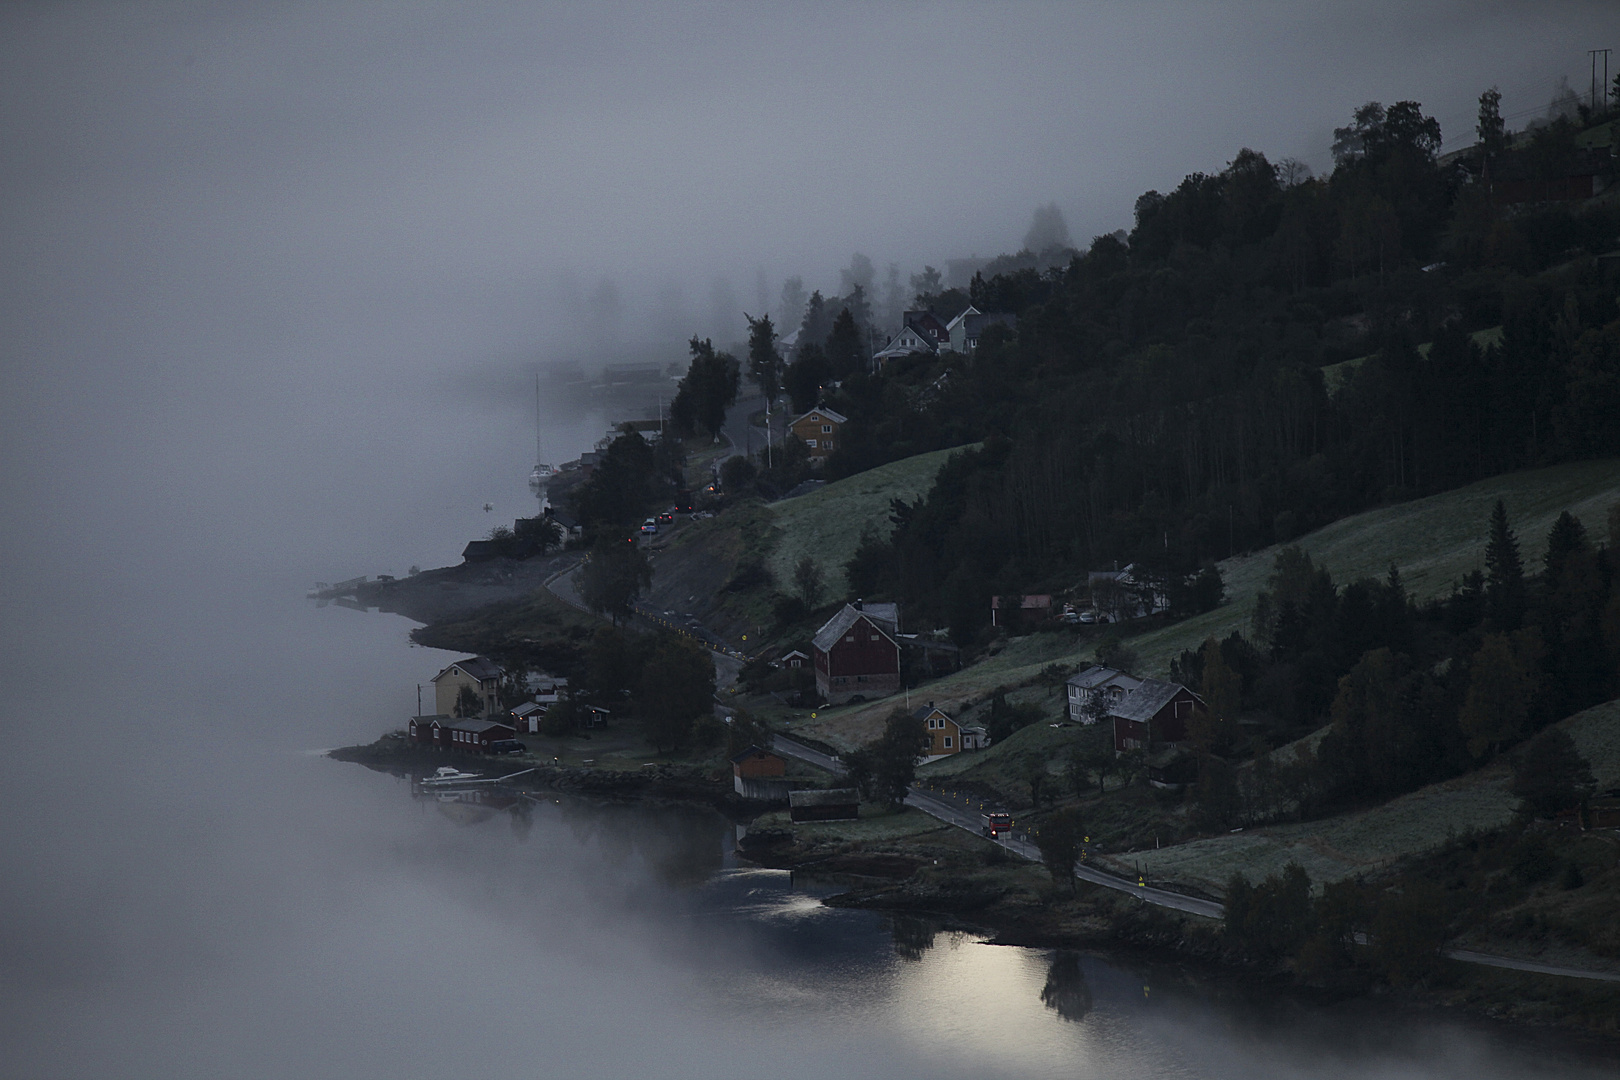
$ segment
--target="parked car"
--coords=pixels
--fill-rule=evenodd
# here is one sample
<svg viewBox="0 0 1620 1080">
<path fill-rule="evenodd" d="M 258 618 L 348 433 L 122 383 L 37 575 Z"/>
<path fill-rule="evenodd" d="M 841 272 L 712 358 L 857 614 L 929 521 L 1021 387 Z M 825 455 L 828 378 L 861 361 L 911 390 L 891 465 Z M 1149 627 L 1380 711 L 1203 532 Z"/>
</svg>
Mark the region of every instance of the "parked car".
<svg viewBox="0 0 1620 1080">
<path fill-rule="evenodd" d="M 501 755 L 525 753 L 527 749 L 526 743 L 513 739 L 493 740 L 489 745 L 489 753 Z"/>
<path fill-rule="evenodd" d="M 640 531 L 645 534 L 657 534 L 659 531 L 659 526 L 657 522 L 654 518 L 648 518 L 642 523 Z"/>
</svg>

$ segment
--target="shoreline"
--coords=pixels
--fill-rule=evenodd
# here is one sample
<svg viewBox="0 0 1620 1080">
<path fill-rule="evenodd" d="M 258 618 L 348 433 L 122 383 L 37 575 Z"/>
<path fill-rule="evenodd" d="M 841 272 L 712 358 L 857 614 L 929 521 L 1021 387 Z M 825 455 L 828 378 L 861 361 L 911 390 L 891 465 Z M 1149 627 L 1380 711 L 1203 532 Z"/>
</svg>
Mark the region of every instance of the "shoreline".
<svg viewBox="0 0 1620 1080">
<path fill-rule="evenodd" d="M 1005 853 L 986 840 L 910 809 L 870 815 L 853 822 L 783 827 L 781 805 L 742 799 L 709 767 L 665 763 L 637 772 L 512 761 L 515 770 L 533 768 L 516 787 L 628 802 L 649 802 L 706 808 L 747 829 L 739 841 L 736 854 L 749 862 L 842 889 L 820 899 L 825 906 L 937 921 L 942 928 L 982 934 L 990 944 L 1131 954 L 1157 962 L 1189 967 L 1237 984 L 1315 1001 L 1393 1001 L 1523 1030 L 1553 1032 L 1591 1042 L 1594 1051 L 1620 1053 L 1620 985 L 1443 960 L 1432 983 L 1398 990 L 1383 986 L 1361 967 L 1306 979 L 1286 965 L 1263 965 L 1240 957 L 1226 944 L 1221 921 L 1146 904 L 1128 895 L 1079 881 L 1071 892 L 1058 887 L 1041 865 Z M 325 756 L 398 776 L 447 763 L 446 754 L 408 747 L 385 738 L 374 743 L 333 749 Z"/>
</svg>

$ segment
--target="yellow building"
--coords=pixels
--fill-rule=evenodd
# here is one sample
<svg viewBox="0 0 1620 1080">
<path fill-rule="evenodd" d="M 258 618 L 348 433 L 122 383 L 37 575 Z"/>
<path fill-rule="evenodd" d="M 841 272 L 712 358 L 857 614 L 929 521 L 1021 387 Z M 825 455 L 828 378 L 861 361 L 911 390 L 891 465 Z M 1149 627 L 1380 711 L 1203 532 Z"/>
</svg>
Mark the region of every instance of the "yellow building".
<svg viewBox="0 0 1620 1080">
<path fill-rule="evenodd" d="M 499 681 L 503 673 L 499 665 L 485 657 L 473 657 L 452 664 L 432 678 L 435 688 L 435 709 L 438 714 L 446 716 L 460 716 L 456 707 L 464 688 L 470 689 L 480 702 L 476 716 L 487 716 L 499 710 L 498 695 Z"/>
</svg>

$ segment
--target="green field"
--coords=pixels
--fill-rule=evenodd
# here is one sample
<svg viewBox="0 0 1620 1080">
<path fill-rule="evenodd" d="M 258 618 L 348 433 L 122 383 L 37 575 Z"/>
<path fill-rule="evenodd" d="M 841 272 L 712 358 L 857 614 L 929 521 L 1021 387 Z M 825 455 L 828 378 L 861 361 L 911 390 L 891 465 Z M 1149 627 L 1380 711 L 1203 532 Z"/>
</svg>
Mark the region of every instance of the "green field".
<svg viewBox="0 0 1620 1080">
<path fill-rule="evenodd" d="M 1117 867 L 1139 867 L 1156 880 L 1179 882 L 1219 896 L 1231 874 L 1240 870 L 1253 882 L 1282 869 L 1289 861 L 1298 862 L 1318 885 L 1378 869 L 1394 861 L 1433 850 L 1457 835 L 1500 828 L 1511 820 L 1518 800 L 1507 791 L 1511 772 L 1504 761 L 1488 768 L 1407 794 L 1375 808 L 1317 822 L 1262 827 L 1245 832 L 1112 857 Z M 1610 701 L 1559 722 L 1589 761 L 1600 791 L 1620 785 L 1620 701 Z"/>
<path fill-rule="evenodd" d="M 1582 518 L 1595 539 L 1602 539 L 1609 506 L 1620 501 L 1620 458 L 1505 474 L 1448 492 L 1351 516 L 1293 541 L 1343 584 L 1364 577 L 1383 577 L 1395 562 L 1409 591 L 1419 600 L 1447 594 L 1455 580 L 1482 565 L 1488 519 L 1496 499 L 1503 499 L 1528 566 L 1538 564 L 1546 533 L 1564 508 Z M 1263 589 L 1281 544 L 1220 562 L 1229 601 L 1212 612 L 1137 634 L 1128 641 L 1138 655 L 1137 674 L 1168 677 L 1171 661 L 1208 639 L 1247 629 L 1257 594 Z M 954 714 L 962 705 L 980 703 L 999 686 L 1016 686 L 1034 679 L 1047 664 L 1060 663 L 1075 667 L 1088 663 L 1095 641 L 1061 632 L 1013 638 L 999 654 L 911 691 L 914 705 L 930 699 Z M 850 749 L 871 739 L 899 700 L 893 698 L 831 709 L 793 725 L 834 745 Z"/>
<path fill-rule="evenodd" d="M 926 494 L 947 458 L 965 448 L 959 447 L 910 457 L 831 483 L 815 492 L 766 507 L 781 535 L 766 562 L 780 588 L 790 589 L 795 566 L 804 555 L 811 555 L 822 567 L 828 596 L 843 596 L 849 591 L 842 568 L 858 547 L 864 529 L 870 528 L 885 539 L 892 528 L 889 518 L 890 500 L 897 498 L 910 502 Z"/>
<path fill-rule="evenodd" d="M 1489 516 L 1496 499 L 1503 499 L 1528 569 L 1538 568 L 1547 533 L 1560 512 L 1567 509 L 1583 520 L 1594 540 L 1604 539 L 1608 507 L 1620 501 L 1620 459 L 1606 459 L 1502 475 L 1448 492 L 1351 516 L 1293 541 L 1342 584 L 1364 577 L 1382 578 L 1394 562 L 1410 594 L 1421 600 L 1448 594 L 1454 582 L 1473 569 L 1482 569 Z M 1257 593 L 1263 589 L 1280 544 L 1220 562 L 1229 602 L 1217 610 L 1134 637 L 1130 643 L 1139 655 L 1139 674 L 1167 675 L 1171 660 L 1211 636 L 1220 637 L 1247 627 Z"/>
</svg>

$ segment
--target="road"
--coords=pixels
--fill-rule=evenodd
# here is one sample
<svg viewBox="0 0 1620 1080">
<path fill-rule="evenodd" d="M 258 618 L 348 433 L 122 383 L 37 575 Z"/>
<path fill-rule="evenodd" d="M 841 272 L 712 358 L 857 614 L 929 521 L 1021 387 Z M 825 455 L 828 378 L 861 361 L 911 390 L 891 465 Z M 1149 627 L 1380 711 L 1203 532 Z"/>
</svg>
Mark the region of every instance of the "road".
<svg viewBox="0 0 1620 1080">
<path fill-rule="evenodd" d="M 720 460 L 752 451 L 756 452 L 763 449 L 766 443 L 766 432 L 764 428 L 751 426 L 748 419 L 765 408 L 765 400 L 762 394 L 756 393 L 741 398 L 728 410 L 722 426 L 722 434 L 728 445 L 727 453 Z M 773 413 L 770 440 L 773 445 L 781 445 L 785 424 L 791 417 L 779 400 L 777 408 Z"/>
<path fill-rule="evenodd" d="M 1130 894 L 1149 903 L 1209 918 L 1221 918 L 1223 909 L 1220 904 L 1151 887 L 1096 870 L 1082 863 L 1075 871 L 1076 877 L 1101 886 Z M 950 824 L 980 836 L 981 822 L 978 807 L 963 797 L 924 791 L 912 786 L 905 803 Z M 828 755 L 778 734 L 773 741 L 775 750 L 838 774 L 843 772 L 842 764 Z M 1009 852 L 1031 861 L 1041 861 L 1036 845 L 1023 836 L 1009 835 L 993 841 Z"/>
</svg>

